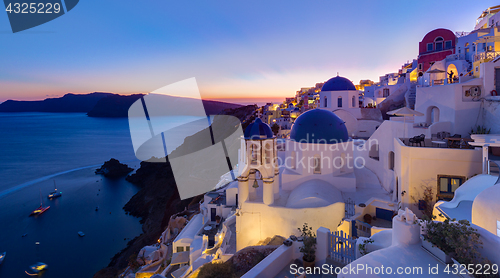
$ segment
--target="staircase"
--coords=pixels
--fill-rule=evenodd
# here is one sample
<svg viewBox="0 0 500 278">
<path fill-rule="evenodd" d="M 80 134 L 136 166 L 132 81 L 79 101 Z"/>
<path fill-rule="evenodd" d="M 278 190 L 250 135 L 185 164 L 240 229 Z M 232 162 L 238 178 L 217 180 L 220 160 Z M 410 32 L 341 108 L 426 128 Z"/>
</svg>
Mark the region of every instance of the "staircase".
<svg viewBox="0 0 500 278">
<path fill-rule="evenodd" d="M 383 119 L 388 121 L 389 117 L 386 113 L 389 111 L 403 107 L 405 104 L 405 93 L 407 92 L 408 88 L 408 87 L 412 85 L 408 83 L 403 83 L 399 88 L 390 94 L 387 98 L 377 105 L 377 107 L 382 113 Z"/>
<path fill-rule="evenodd" d="M 406 102 L 408 108 L 415 109 L 416 97 L 416 83 L 412 83 L 410 87 L 405 94 L 405 98 Z"/>
</svg>

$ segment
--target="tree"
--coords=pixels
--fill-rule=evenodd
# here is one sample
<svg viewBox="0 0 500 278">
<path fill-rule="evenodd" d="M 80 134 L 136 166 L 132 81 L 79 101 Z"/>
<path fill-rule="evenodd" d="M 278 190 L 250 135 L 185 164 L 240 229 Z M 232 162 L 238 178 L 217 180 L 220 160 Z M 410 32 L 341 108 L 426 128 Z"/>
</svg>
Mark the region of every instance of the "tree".
<svg viewBox="0 0 500 278">
<path fill-rule="evenodd" d="M 280 128 L 278 124 L 274 123 L 271 127 L 272 132 L 273 130 L 274 135 L 277 135 L 279 131 Z"/>
<path fill-rule="evenodd" d="M 303 245 L 304 246 L 300 247 L 300 252 L 303 253 L 303 260 L 309 262 L 314 262 L 315 260 L 316 242 L 316 236 L 314 232 L 312 231 L 312 227 L 309 227 L 307 223 L 304 223 L 302 228 L 298 228 L 299 232 L 300 232 L 303 239 Z"/>
</svg>

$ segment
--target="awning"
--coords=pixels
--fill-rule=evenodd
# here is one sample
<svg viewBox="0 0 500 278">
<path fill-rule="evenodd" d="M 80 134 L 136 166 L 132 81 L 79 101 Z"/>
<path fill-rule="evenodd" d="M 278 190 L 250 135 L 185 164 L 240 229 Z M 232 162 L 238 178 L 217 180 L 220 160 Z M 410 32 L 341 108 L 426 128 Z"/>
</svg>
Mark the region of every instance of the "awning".
<svg viewBox="0 0 500 278">
<path fill-rule="evenodd" d="M 190 251 L 185 251 L 183 252 L 179 252 L 175 253 L 172 255 L 172 259 L 170 264 L 173 265 L 181 264 L 185 264 L 189 262 L 189 257 Z"/>
</svg>

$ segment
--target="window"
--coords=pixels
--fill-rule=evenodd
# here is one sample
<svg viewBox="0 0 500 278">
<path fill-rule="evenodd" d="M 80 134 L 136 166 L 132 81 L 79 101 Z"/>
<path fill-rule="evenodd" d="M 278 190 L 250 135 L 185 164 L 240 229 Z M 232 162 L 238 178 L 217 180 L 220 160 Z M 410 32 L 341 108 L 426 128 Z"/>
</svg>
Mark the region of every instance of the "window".
<svg viewBox="0 0 500 278">
<path fill-rule="evenodd" d="M 438 179 L 438 191 L 437 189 L 438 194 L 437 195 L 439 200 L 444 200 L 448 201 L 452 199 L 453 199 L 454 193 L 459 186 L 465 181 L 465 177 L 439 175 L 437 181 Z"/>
<path fill-rule="evenodd" d="M 258 156 L 257 158 L 258 153 L 257 146 L 255 144 L 251 144 L 251 163 L 253 164 L 257 164 L 257 162 Z"/>
<path fill-rule="evenodd" d="M 418 65 L 418 69 L 421 70 L 422 70 L 422 65 L 423 67 L 422 63 L 419 63 Z"/>
<path fill-rule="evenodd" d="M 384 88 L 383 91 L 383 97 L 388 97 L 389 95 L 389 89 L 388 88 Z"/>
<path fill-rule="evenodd" d="M 395 157 L 395 153 L 392 151 L 389 152 L 388 162 L 388 166 L 390 170 L 394 170 L 394 169 L 395 161 L 394 163 Z"/>
<path fill-rule="evenodd" d="M 472 44 L 472 50 L 473 52 L 476 51 L 476 45 L 474 44 Z"/>
<path fill-rule="evenodd" d="M 338 106 L 336 107 L 341 108 L 342 106 L 342 98 L 340 95 L 338 98 Z"/>
<path fill-rule="evenodd" d="M 297 152 L 293 151 L 291 153 L 291 169 L 295 169 L 296 167 L 296 153 Z"/>
<path fill-rule="evenodd" d="M 327 105 L 327 96 L 325 96 L 324 99 L 324 106 L 326 109 Z"/>
<path fill-rule="evenodd" d="M 179 252 L 184 252 L 184 247 L 180 246 L 179 245 L 176 249 L 177 254 Z"/>
<path fill-rule="evenodd" d="M 427 46 L 427 51 L 433 51 L 433 43 L 428 43 Z"/>
<path fill-rule="evenodd" d="M 436 42 L 436 51 L 439 51 L 443 50 L 443 46 L 442 42 L 438 42 L 437 44 Z"/>
<path fill-rule="evenodd" d="M 355 108 L 356 106 L 356 100 L 354 95 L 352 98 L 352 107 Z"/>
<path fill-rule="evenodd" d="M 271 164 L 272 160 L 272 156 L 273 156 L 272 154 L 274 149 L 272 144 L 266 144 L 265 155 L 266 157 L 265 162 L 266 160 L 266 164 Z"/>
<path fill-rule="evenodd" d="M 448 41 L 446 41 L 445 44 L 445 49 L 451 49 L 452 47 L 452 41 L 450 40 Z"/>
<path fill-rule="evenodd" d="M 321 174 L 321 160 L 319 156 L 317 155 L 315 155 L 314 158 L 314 166 L 313 164 L 314 168 L 314 174 Z"/>
</svg>

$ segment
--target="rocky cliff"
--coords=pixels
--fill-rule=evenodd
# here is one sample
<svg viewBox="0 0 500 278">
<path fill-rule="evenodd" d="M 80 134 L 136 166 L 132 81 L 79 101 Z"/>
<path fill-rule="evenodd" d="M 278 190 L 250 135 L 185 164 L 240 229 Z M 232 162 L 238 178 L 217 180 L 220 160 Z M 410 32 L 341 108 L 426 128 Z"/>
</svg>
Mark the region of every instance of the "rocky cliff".
<svg viewBox="0 0 500 278">
<path fill-rule="evenodd" d="M 170 165 L 167 157 L 167 162 L 159 163 L 141 162 L 140 168 L 126 179 L 142 188 L 135 194 L 123 208 L 132 215 L 141 218 L 142 227 L 143 233 L 129 242 L 127 247 L 112 258 L 109 265 L 95 274 L 93 278 L 107 278 L 115 277 L 123 271 L 127 266 L 130 258 L 135 256 L 139 252 L 142 247 L 156 243 L 161 234 L 167 228 L 170 217 L 175 214 L 184 210 L 189 207 L 196 207 L 203 195 L 184 200 L 180 200 L 175 181 Z M 257 107 L 252 105 L 237 108 L 224 110 L 221 114 L 232 115 L 248 124 Z M 197 134 L 186 138 L 185 144 L 192 144 L 196 141 Z M 179 148 L 183 148 L 182 144 Z"/>
<path fill-rule="evenodd" d="M 115 277 L 121 273 L 127 266 L 131 257 L 135 257 L 142 247 L 156 243 L 161 234 L 166 228 L 171 215 L 183 210 L 191 204 L 199 202 L 199 198 L 192 198 L 184 200 L 180 200 L 173 175 L 169 163 L 154 163 L 142 162 L 140 168 L 136 172 L 127 178 L 127 180 L 141 187 L 140 191 L 131 198 L 124 207 L 125 211 L 134 216 L 142 218 L 141 219 L 143 233 L 129 242 L 127 247 L 112 258 L 109 265 L 95 274 L 93 278 L 107 278 Z"/>
</svg>

